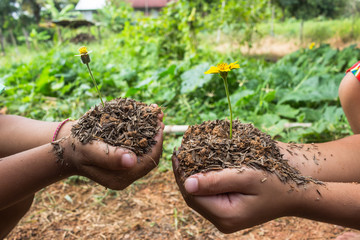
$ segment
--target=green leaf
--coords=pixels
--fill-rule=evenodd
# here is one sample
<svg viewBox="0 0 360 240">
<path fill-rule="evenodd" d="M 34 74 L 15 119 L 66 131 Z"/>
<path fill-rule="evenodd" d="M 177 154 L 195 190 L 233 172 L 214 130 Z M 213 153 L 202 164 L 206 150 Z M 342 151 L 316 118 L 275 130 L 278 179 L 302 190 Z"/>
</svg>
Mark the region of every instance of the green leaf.
<svg viewBox="0 0 360 240">
<path fill-rule="evenodd" d="M 267 93 L 266 94 L 264 97 L 264 101 L 269 102 L 273 101 L 275 99 L 276 95 L 276 91 L 271 91 Z"/>
<path fill-rule="evenodd" d="M 234 105 L 238 105 L 245 104 L 248 102 L 244 103 L 243 104 L 243 100 L 244 100 L 249 97 L 253 96 L 255 93 L 255 91 L 250 89 L 243 89 L 245 90 L 241 90 L 231 95 L 230 98 L 231 102 L 236 104 Z"/>
<path fill-rule="evenodd" d="M 212 74 L 204 74 L 204 72 L 208 70 L 210 66 L 210 64 L 206 62 L 201 64 L 200 64 L 189 70 L 183 73 L 181 76 L 182 83 L 181 84 L 181 93 L 189 93 L 209 82 L 212 78 Z M 223 84 L 220 80 L 223 81 L 219 78 L 219 84 Z"/>
<path fill-rule="evenodd" d="M 275 108 L 275 112 L 280 116 L 290 118 L 296 118 L 300 110 L 292 108 L 290 105 L 277 105 Z"/>
</svg>

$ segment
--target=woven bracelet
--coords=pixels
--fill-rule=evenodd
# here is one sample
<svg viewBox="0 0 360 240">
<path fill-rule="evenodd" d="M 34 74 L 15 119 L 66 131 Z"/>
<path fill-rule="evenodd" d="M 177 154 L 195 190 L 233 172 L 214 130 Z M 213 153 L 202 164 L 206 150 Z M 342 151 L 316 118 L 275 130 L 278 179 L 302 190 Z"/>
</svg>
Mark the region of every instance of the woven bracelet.
<svg viewBox="0 0 360 240">
<path fill-rule="evenodd" d="M 59 124 L 56 129 L 54 133 L 52 141 L 54 142 L 55 141 L 59 131 L 64 124 L 71 119 L 68 119 L 70 118 L 66 119 L 60 123 Z"/>
</svg>

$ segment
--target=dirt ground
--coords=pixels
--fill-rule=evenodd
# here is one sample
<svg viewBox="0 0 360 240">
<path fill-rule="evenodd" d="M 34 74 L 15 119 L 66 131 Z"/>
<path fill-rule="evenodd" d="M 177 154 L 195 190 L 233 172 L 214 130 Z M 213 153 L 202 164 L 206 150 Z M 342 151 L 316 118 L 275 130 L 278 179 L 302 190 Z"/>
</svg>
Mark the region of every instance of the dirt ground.
<svg viewBox="0 0 360 240">
<path fill-rule="evenodd" d="M 123 191 L 112 191 L 92 182 L 80 182 L 74 183 L 68 180 L 54 184 L 36 194 L 36 198 L 31 209 L 9 236 L 7 239 L 149 239 L 262 239 L 332 239 L 342 233 L 350 230 L 339 226 L 291 217 L 277 219 L 261 225 L 232 234 L 225 235 L 220 232 L 210 223 L 188 207 L 183 200 L 175 182 L 172 171 L 162 172 L 156 169 L 144 178 L 138 181 Z"/>
<path fill-rule="evenodd" d="M 252 47 L 242 46 L 240 47 L 238 43 L 230 41 L 227 39 L 224 44 L 221 44 L 216 47 L 216 50 L 224 53 L 240 51 L 243 55 L 258 56 L 264 56 L 272 60 L 276 60 L 301 48 L 308 48 L 312 42 L 305 42 L 302 44 L 298 43 L 300 41 L 290 40 L 280 36 L 271 37 L 270 35 L 259 40 L 254 42 Z M 329 44 L 333 47 L 338 49 L 342 49 L 347 47 L 351 45 L 357 45 L 357 47 L 360 47 L 360 43 L 358 41 L 344 42 L 339 38 L 335 37 L 323 43 Z M 321 43 L 315 42 L 315 47 L 318 47 Z"/>
</svg>

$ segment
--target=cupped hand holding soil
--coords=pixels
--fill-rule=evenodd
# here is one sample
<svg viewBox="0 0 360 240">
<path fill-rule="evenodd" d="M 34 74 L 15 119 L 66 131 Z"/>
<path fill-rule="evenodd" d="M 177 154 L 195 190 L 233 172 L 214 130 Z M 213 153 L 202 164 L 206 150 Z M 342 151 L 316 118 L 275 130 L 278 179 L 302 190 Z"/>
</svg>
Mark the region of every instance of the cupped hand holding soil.
<svg viewBox="0 0 360 240">
<path fill-rule="evenodd" d="M 272 173 L 278 177 L 283 182 L 293 182 L 298 185 L 302 185 L 311 182 L 321 183 L 312 178 L 301 175 L 297 169 L 289 165 L 288 160 L 284 159 L 275 141 L 267 134 L 254 127 L 252 124 L 245 124 L 237 120 L 233 121 L 233 136 L 231 140 L 229 137 L 229 121 L 219 120 L 214 121 L 208 121 L 198 125 L 190 126 L 185 133 L 180 147 L 173 152 L 173 157 L 179 161 L 179 166 L 177 169 L 181 174 L 183 182 L 188 177 L 197 173 L 202 173 L 230 168 L 235 168 L 239 169 L 246 167 L 263 170 L 266 172 Z"/>
<path fill-rule="evenodd" d="M 229 168 L 217 171 L 196 174 L 190 177 L 183 184 L 182 177 L 177 169 L 179 162 L 173 157 L 173 165 L 176 180 L 183 197 L 187 204 L 189 206 L 215 225 L 222 233 L 231 233 L 263 223 L 284 216 L 297 215 L 299 200 L 302 196 L 305 190 L 303 188 L 298 191 L 291 191 L 290 185 L 282 183 L 274 174 L 246 167 L 242 168 L 240 174 L 239 169 Z M 262 183 L 261 179 L 268 179 Z"/>
<path fill-rule="evenodd" d="M 98 106 L 90 110 L 81 118 L 77 121 L 66 124 L 61 135 L 69 136 L 54 143 L 54 150 L 59 155 L 58 161 L 62 164 L 64 174 L 71 175 L 81 175 L 93 180 L 106 187 L 116 190 L 122 190 L 136 180 L 144 176 L 150 171 L 157 166 L 162 152 L 163 133 L 164 125 L 162 122 L 163 114 L 160 108 L 155 105 L 149 106 L 130 99 L 117 99 L 105 103 L 105 108 Z"/>
</svg>

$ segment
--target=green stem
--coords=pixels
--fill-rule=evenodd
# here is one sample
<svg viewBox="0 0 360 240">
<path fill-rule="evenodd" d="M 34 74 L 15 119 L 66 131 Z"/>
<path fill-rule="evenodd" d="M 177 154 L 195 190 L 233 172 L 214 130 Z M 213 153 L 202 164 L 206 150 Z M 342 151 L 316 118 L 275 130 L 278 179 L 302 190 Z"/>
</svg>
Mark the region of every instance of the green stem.
<svg viewBox="0 0 360 240">
<path fill-rule="evenodd" d="M 92 72 L 88 63 L 86 63 L 86 65 L 89 71 L 91 77 L 98 93 L 100 99 L 103 106 L 103 108 L 104 106 L 105 108 L 104 103 L 102 99 L 102 97 L 97 85 L 92 73 Z"/>
<path fill-rule="evenodd" d="M 225 88 L 228 102 L 230 113 L 230 139 L 232 139 L 232 123 L 233 119 L 232 114 L 232 110 L 231 105 L 229 92 L 228 88 L 227 77 L 225 76 L 221 76 L 224 81 Z"/>
</svg>

